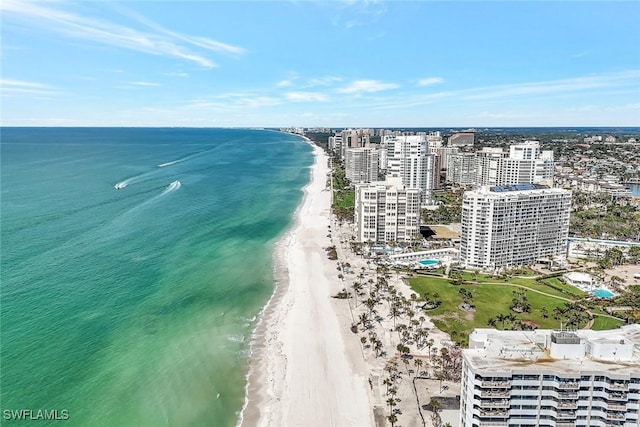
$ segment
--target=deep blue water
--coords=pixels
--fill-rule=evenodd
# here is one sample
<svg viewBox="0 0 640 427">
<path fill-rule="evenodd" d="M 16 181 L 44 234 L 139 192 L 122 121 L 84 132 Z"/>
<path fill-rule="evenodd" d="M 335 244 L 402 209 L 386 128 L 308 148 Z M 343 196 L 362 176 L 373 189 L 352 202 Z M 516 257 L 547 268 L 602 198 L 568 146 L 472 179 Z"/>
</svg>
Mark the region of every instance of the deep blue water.
<svg viewBox="0 0 640 427">
<path fill-rule="evenodd" d="M 243 403 L 249 339 L 257 315 L 273 290 L 271 255 L 273 243 L 289 225 L 309 175 L 312 158 L 310 147 L 298 137 L 269 131 L 226 129 L 55 128 L 2 128 L 1 132 L 1 262 L 1 410 L 68 410 L 69 419 L 64 426 L 233 426 Z M 1 425 L 28 425 L 32 423 L 3 420 Z M 32 421 L 35 426 L 57 425 L 61 422 Z"/>
</svg>

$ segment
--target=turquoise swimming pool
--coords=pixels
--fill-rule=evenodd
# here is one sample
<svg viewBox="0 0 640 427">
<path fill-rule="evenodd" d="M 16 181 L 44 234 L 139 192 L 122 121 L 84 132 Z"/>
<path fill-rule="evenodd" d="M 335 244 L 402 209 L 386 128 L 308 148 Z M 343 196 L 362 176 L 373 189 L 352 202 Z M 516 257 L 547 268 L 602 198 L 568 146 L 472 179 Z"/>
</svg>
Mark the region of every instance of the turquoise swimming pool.
<svg viewBox="0 0 640 427">
<path fill-rule="evenodd" d="M 439 261 L 434 259 L 427 259 L 419 261 L 419 263 L 426 266 L 430 266 L 435 265 L 439 263 Z"/>
<path fill-rule="evenodd" d="M 613 293 L 608 290 L 604 289 L 595 289 L 597 290 L 593 290 L 592 293 L 593 295 L 599 298 L 611 298 L 615 296 Z"/>
</svg>

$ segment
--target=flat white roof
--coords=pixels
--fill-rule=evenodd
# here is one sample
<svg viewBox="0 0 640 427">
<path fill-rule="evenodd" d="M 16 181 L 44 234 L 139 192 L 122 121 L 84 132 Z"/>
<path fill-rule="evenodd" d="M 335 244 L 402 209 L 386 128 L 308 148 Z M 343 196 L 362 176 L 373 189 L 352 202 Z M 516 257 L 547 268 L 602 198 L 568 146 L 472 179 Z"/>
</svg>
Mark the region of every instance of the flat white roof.
<svg viewBox="0 0 640 427">
<path fill-rule="evenodd" d="M 471 348 L 463 350 L 463 356 L 470 365 L 477 371 L 488 373 L 493 372 L 503 374 L 512 371 L 553 371 L 568 374 L 593 371 L 612 374 L 640 376 L 640 325 L 635 324 L 624 326 L 618 329 L 601 331 L 585 330 L 574 331 L 583 343 L 588 342 L 614 345 L 623 341 L 634 346 L 632 359 L 627 361 L 620 361 L 609 359 L 600 359 L 592 357 L 588 354 L 578 359 L 555 359 L 551 357 L 549 349 L 545 347 L 553 330 L 517 331 L 503 331 L 492 329 L 476 329 L 470 336 L 470 347 L 473 347 L 474 337 L 477 348 Z M 484 346 L 478 346 L 480 342 L 484 342 Z"/>
</svg>

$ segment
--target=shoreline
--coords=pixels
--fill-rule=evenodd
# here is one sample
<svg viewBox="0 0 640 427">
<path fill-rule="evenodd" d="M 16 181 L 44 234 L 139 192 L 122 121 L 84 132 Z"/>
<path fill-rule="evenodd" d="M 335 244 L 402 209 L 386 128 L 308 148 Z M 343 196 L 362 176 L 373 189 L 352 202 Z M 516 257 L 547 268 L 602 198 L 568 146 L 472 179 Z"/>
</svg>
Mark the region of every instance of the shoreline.
<svg viewBox="0 0 640 427">
<path fill-rule="evenodd" d="M 310 169 L 310 180 L 303 189 L 304 195 L 294 214 L 294 220 L 290 228 L 274 245 L 274 292 L 262 311 L 252 336 L 244 404 L 237 423 L 238 427 L 261 426 L 301 425 L 307 426 L 344 425 L 362 426 L 373 425 L 373 420 L 363 361 L 353 360 L 361 355 L 358 345 L 355 354 L 347 336 L 348 328 L 342 324 L 340 309 L 330 297 L 343 286 L 335 278 L 335 262 L 328 259 L 324 248 L 331 245 L 329 235 L 331 194 L 326 188 L 327 158 L 323 150 L 306 137 L 302 137 L 313 149 L 314 162 Z"/>
</svg>

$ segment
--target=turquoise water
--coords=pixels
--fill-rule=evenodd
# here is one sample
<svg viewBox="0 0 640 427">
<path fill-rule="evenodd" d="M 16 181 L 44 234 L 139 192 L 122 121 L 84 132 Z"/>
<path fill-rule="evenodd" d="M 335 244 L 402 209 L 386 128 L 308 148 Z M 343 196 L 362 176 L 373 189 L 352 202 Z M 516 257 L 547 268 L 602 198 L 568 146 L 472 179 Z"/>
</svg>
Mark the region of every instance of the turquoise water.
<svg viewBox="0 0 640 427">
<path fill-rule="evenodd" d="M 249 340 L 257 315 L 273 290 L 271 250 L 273 243 L 289 225 L 308 178 L 312 157 L 310 147 L 298 137 L 273 132 L 235 129 L 32 129 L 3 128 L 1 138 L 1 319 L 2 345 L 1 410 L 66 410 L 70 415 L 64 426 L 234 426 L 243 403 Z M 61 423 L 43 421 L 23 422 L 2 420 L 2 425 L 52 425 Z M 118 191 L 113 186 L 123 182 L 127 185 Z"/>
<path fill-rule="evenodd" d="M 434 259 L 425 259 L 427 260 L 422 260 L 421 259 L 420 264 L 428 266 L 433 265 L 435 265 L 439 263 L 439 261 Z"/>
<path fill-rule="evenodd" d="M 597 289 L 592 291 L 593 295 L 594 295 L 599 298 L 610 298 L 614 297 L 614 294 L 611 292 L 605 289 Z"/>
</svg>

